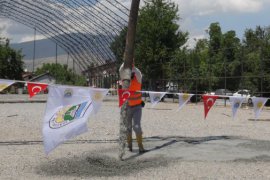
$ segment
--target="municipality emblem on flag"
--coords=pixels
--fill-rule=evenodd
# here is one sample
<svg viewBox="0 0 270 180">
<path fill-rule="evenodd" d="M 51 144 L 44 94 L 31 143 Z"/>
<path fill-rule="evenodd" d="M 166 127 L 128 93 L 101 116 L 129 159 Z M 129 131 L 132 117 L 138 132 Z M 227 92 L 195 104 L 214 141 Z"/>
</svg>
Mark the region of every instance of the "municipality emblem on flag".
<svg viewBox="0 0 270 180">
<path fill-rule="evenodd" d="M 90 94 L 92 101 L 95 115 L 96 114 L 97 114 L 100 108 L 101 108 L 102 102 L 104 98 L 108 92 L 109 91 L 108 89 L 96 88 L 91 88 L 89 92 L 90 92 Z"/>
<path fill-rule="evenodd" d="M 245 97 L 235 97 L 231 96 L 229 97 L 230 101 L 232 110 L 232 118 L 234 119 L 238 110 L 241 106 L 243 102 L 245 99 Z"/>
<path fill-rule="evenodd" d="M 254 110 L 255 118 L 257 119 L 259 117 L 260 113 L 268 99 L 269 98 L 259 97 L 252 97 L 252 101 L 254 105 Z"/>
<path fill-rule="evenodd" d="M 50 128 L 55 129 L 60 128 L 75 121 L 76 120 L 82 118 L 85 114 L 85 113 L 91 104 L 91 103 L 89 100 L 88 102 L 84 102 L 80 104 L 76 105 L 71 105 L 64 107 L 60 108 L 52 117 L 49 122 L 49 124 Z"/>
<path fill-rule="evenodd" d="M 92 98 L 93 98 L 94 101 L 101 101 L 103 98 L 103 94 L 100 92 L 95 92 L 95 93 Z"/>
<path fill-rule="evenodd" d="M 190 99 L 194 94 L 179 93 L 177 93 L 179 97 L 179 106 L 178 110 L 180 110 Z"/>
<path fill-rule="evenodd" d="M 73 94 L 73 90 L 70 88 L 69 88 L 65 90 L 64 93 L 64 97 L 68 98 L 72 96 Z"/>
<path fill-rule="evenodd" d="M 150 100 L 152 105 L 152 108 L 159 103 L 162 98 L 163 98 L 166 93 L 167 92 L 155 92 L 149 91 Z"/>
</svg>

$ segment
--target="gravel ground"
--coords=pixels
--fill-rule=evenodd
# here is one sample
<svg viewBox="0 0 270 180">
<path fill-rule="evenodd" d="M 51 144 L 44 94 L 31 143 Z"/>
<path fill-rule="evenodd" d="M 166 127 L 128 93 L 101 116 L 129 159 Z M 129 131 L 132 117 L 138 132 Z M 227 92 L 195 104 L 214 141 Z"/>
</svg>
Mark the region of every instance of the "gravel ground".
<svg viewBox="0 0 270 180">
<path fill-rule="evenodd" d="M 114 98 L 108 98 L 113 101 L 105 101 L 99 113 L 89 118 L 89 131 L 61 145 L 46 156 L 43 149 L 41 129 L 46 103 L 14 103 L 18 99 L 28 101 L 26 96 L 0 95 L 0 101 L 13 100 L 13 103 L 0 103 L 0 119 L 2 123 L 0 127 L 0 179 L 130 179 L 270 179 L 270 112 L 267 108 L 263 110 L 259 119 L 255 122 L 252 108 L 245 108 L 239 109 L 236 119 L 231 119 L 231 110 L 229 106 L 214 106 L 210 111 L 205 121 L 203 117 L 203 104 L 189 104 L 177 113 L 177 104 L 171 102 L 159 103 L 155 108 L 151 108 L 148 102 L 143 111 L 142 127 L 144 132 L 144 145 L 148 152 L 139 156 L 137 146 L 134 139 L 134 152 L 126 152 L 125 161 L 119 161 L 117 157 L 118 149 L 117 143 L 119 124 L 119 109 Z M 39 100 L 46 100 L 46 95 L 35 97 Z"/>
</svg>

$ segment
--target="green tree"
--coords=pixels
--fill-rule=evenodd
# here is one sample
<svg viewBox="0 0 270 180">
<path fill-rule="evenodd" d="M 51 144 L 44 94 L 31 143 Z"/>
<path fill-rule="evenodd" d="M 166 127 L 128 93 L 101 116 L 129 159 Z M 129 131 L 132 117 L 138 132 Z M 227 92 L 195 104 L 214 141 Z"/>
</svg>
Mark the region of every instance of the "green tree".
<svg viewBox="0 0 270 180">
<path fill-rule="evenodd" d="M 209 82 L 207 76 L 208 78 L 209 72 L 209 41 L 206 40 L 208 39 L 202 39 L 198 40 L 194 50 L 191 51 L 191 56 L 189 64 L 190 69 L 189 72 L 189 77 L 193 77 L 197 82 L 197 87 L 200 91 L 200 93 L 202 93 L 209 90 L 208 88 Z M 195 82 L 196 81 L 191 81 L 192 84 L 193 82 L 193 91 L 195 88 L 194 84 Z M 200 78 L 198 81 L 197 78 Z"/>
<path fill-rule="evenodd" d="M 254 30 L 250 29 L 246 29 L 243 41 L 244 50 L 243 57 L 243 61 L 244 76 L 248 77 L 244 79 L 243 86 L 250 89 L 254 92 L 270 92 L 270 77 L 269 79 L 270 71 L 269 69 L 270 65 L 269 58 L 270 60 L 270 42 L 269 44 L 270 36 L 270 27 L 263 28 L 259 26 Z"/>
<path fill-rule="evenodd" d="M 232 90 L 238 89 L 239 79 L 235 78 L 227 78 L 233 76 L 239 76 L 241 72 L 239 70 L 241 65 L 240 62 L 241 61 L 240 56 L 241 48 L 240 39 L 236 35 L 235 31 L 231 30 L 226 32 L 223 34 L 220 26 L 218 22 L 210 24 L 209 30 L 208 55 L 208 60 L 204 60 L 207 65 L 207 72 L 204 77 L 207 77 L 208 85 L 208 91 L 215 90 L 215 89 L 224 88 Z"/>
<path fill-rule="evenodd" d="M 4 38 L 0 38 L 0 78 L 7 79 L 23 80 L 22 79 L 23 67 L 23 63 L 22 59 L 23 57 L 21 53 L 21 51 L 19 51 L 12 49 L 9 45 L 9 40 Z"/>
<path fill-rule="evenodd" d="M 178 8 L 175 4 L 170 1 L 160 0 L 148 0 L 145 5 L 139 12 L 139 15 L 137 31 L 136 52 L 135 50 L 136 63 L 142 71 L 146 79 L 159 79 L 170 78 L 170 63 L 177 50 L 186 43 L 188 34 L 180 31 L 177 22 L 179 19 Z"/>
<path fill-rule="evenodd" d="M 241 69 L 241 47 L 240 40 L 236 35 L 235 31 L 231 30 L 223 34 L 222 43 L 222 50 L 221 48 L 222 54 L 222 66 L 220 70 L 220 76 L 225 78 L 220 78 L 219 81 L 218 86 L 221 87 L 223 86 L 224 88 L 232 90 L 236 90 L 239 88 L 240 80 L 239 78 L 227 78 L 228 77 L 235 76 L 233 77 L 240 76 L 242 71 L 238 71 Z"/>
<path fill-rule="evenodd" d="M 169 1 L 161 0 L 148 0 L 145 5 L 140 11 L 137 29 L 135 56 L 136 65 L 142 70 L 145 79 L 150 80 L 164 79 L 177 81 L 181 89 L 194 92 L 195 88 L 199 91 L 209 91 L 221 88 L 225 88 L 235 91 L 239 89 L 249 89 L 257 93 L 262 91 L 264 96 L 270 95 L 270 82 L 270 27 L 263 28 L 259 26 L 254 29 L 248 29 L 246 30 L 242 41 L 237 37 L 235 31 L 231 30 L 224 33 L 218 22 L 211 23 L 209 27 L 209 38 L 196 41 L 196 46 L 192 49 L 188 49 L 185 45 L 187 39 L 188 33 L 181 32 L 177 23 L 179 19 L 177 6 Z M 122 60 L 126 33 L 125 30 L 116 39 L 113 45 L 115 53 L 120 63 Z"/>
<path fill-rule="evenodd" d="M 221 48 L 222 38 L 222 33 L 220 25 L 218 22 L 214 22 L 216 23 L 211 23 L 209 29 L 209 37 L 210 35 L 209 44 L 209 54 L 210 58 L 212 58 L 216 56 L 219 52 Z"/>
<path fill-rule="evenodd" d="M 83 76 L 78 75 L 73 73 L 71 69 L 68 69 L 67 65 L 56 64 L 52 64 L 46 63 L 48 64 L 42 64 L 44 65 L 40 68 L 37 68 L 36 73 L 38 75 L 48 72 L 56 79 L 56 83 L 59 84 L 72 85 L 76 85 L 81 86 L 86 85 L 86 78 Z"/>
<path fill-rule="evenodd" d="M 180 31 L 177 22 L 179 20 L 178 11 L 178 7 L 173 3 L 169 1 L 161 0 L 148 0 L 139 12 L 136 38 L 135 47 L 135 63 L 137 67 L 141 70 L 144 75 L 144 79 L 155 79 L 172 78 L 176 78 L 174 73 L 171 73 L 171 66 L 171 62 L 174 56 L 178 54 L 177 52 L 186 42 L 188 33 Z M 123 62 L 123 56 L 127 29 L 124 29 L 111 45 L 111 48 L 115 55 L 119 64 Z M 176 71 L 177 69 L 172 70 L 172 71 Z"/>
<path fill-rule="evenodd" d="M 220 77 L 222 75 L 221 73 L 223 68 L 222 49 L 222 37 L 223 39 L 221 28 L 218 22 L 214 22 L 216 23 L 211 23 L 209 29 L 209 48 L 208 71 L 208 76 L 209 80 L 208 85 L 209 90 L 213 90 L 217 88 L 218 87 L 219 79 L 216 77 Z"/>
</svg>

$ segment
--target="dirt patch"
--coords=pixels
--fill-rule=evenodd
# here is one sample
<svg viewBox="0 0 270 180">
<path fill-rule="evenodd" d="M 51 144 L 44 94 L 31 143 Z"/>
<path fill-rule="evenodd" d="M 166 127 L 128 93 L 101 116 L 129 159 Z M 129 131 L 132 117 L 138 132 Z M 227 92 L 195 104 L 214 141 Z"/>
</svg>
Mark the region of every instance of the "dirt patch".
<svg viewBox="0 0 270 180">
<path fill-rule="evenodd" d="M 58 176 L 91 177 L 107 177 L 120 176 L 124 176 L 138 172 L 142 170 L 153 168 L 162 167 L 166 167 L 171 163 L 177 161 L 172 159 L 161 157 L 148 158 L 138 159 L 134 158 L 123 161 L 118 160 L 118 159 L 107 156 L 102 155 L 98 155 L 97 152 L 93 152 L 91 155 L 80 157 L 75 156 L 72 158 L 68 158 L 58 159 L 52 162 L 47 162 L 39 166 L 36 170 L 37 174 L 41 175 L 50 176 Z"/>
</svg>

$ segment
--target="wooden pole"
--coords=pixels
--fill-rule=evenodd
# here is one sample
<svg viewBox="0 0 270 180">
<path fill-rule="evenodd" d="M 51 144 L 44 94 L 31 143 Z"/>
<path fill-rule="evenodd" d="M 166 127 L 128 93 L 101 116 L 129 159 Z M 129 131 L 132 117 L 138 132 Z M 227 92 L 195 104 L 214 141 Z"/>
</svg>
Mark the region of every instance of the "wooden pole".
<svg viewBox="0 0 270 180">
<path fill-rule="evenodd" d="M 121 76 L 122 84 L 122 88 L 124 89 L 128 89 L 130 85 L 131 74 L 133 58 L 134 56 L 134 46 L 136 30 L 137 20 L 139 8 L 140 0 L 132 0 L 130 13 L 128 25 L 128 30 L 126 38 L 126 44 L 124 54 L 124 72 Z M 127 137 L 127 102 L 122 105 L 120 113 L 120 122 L 119 143 L 119 159 L 122 160 L 125 153 L 126 141 Z"/>
</svg>

